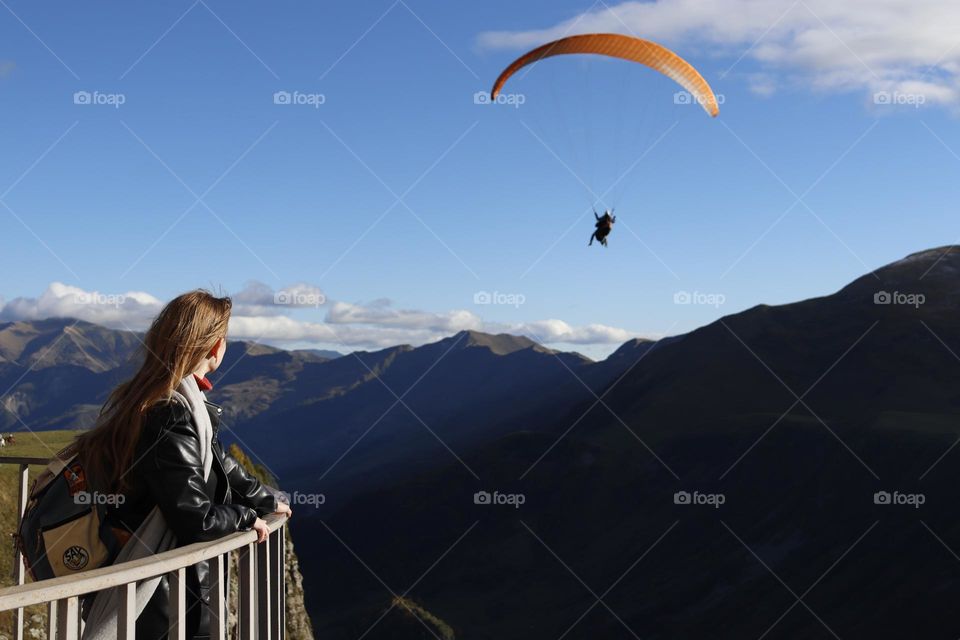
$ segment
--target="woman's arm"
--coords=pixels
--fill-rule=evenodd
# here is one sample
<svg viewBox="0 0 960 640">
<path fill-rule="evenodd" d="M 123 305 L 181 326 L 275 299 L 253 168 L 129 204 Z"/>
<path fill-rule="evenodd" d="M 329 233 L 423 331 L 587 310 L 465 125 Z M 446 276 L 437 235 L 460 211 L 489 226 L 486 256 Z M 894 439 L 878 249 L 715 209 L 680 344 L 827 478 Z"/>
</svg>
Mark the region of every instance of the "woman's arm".
<svg viewBox="0 0 960 640">
<path fill-rule="evenodd" d="M 257 478 L 249 474 L 243 466 L 230 454 L 221 451 L 222 455 L 222 463 L 229 482 L 234 501 L 238 503 L 255 509 L 257 515 L 261 516 L 276 512 L 277 508 L 277 500 L 273 492 L 269 491 Z"/>
<path fill-rule="evenodd" d="M 236 531 L 249 529 L 257 519 L 257 514 L 252 508 L 237 504 L 213 504 L 213 497 L 207 494 L 198 436 L 192 424 L 189 411 L 177 402 L 169 402 L 147 413 L 138 448 L 138 462 L 135 463 L 150 493 L 160 508 L 168 525 L 174 532 L 180 544 L 211 540 Z"/>
</svg>

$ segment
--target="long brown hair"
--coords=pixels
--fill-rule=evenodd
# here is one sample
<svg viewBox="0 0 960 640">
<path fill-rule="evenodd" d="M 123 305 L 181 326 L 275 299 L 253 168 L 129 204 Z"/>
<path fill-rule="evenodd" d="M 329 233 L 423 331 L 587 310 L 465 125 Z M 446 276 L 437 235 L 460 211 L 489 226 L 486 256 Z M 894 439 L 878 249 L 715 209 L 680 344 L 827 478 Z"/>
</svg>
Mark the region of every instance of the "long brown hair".
<svg viewBox="0 0 960 640">
<path fill-rule="evenodd" d="M 142 343 L 143 363 L 134 376 L 114 389 L 101 409 L 96 427 L 78 436 L 76 445 L 87 472 L 106 491 L 122 492 L 130 486 L 127 472 L 132 465 L 145 411 L 158 401 L 167 398 L 183 378 L 199 367 L 202 361 L 208 357 L 220 339 L 225 339 L 232 303 L 229 297 L 218 298 L 205 290 L 199 289 L 182 294 L 170 301 L 153 321 Z"/>
</svg>

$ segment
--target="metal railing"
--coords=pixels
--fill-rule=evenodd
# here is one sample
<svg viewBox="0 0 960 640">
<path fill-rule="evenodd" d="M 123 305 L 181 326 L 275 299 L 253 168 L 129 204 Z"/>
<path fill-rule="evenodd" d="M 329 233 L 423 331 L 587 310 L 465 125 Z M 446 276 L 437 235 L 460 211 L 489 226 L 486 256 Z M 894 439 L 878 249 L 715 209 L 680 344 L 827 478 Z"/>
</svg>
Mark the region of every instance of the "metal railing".
<svg viewBox="0 0 960 640">
<path fill-rule="evenodd" d="M 117 639 L 132 640 L 135 636 L 137 582 L 165 574 L 169 574 L 170 594 L 170 640 L 184 640 L 186 633 L 186 569 L 199 562 L 207 561 L 215 583 L 211 590 L 210 607 L 224 615 L 211 615 L 210 638 L 227 640 L 227 594 L 225 588 L 230 578 L 229 553 L 238 551 L 239 592 L 237 634 L 240 640 L 285 640 L 285 516 L 273 514 L 265 517 L 270 533 L 267 541 L 258 545 L 256 531 L 237 532 L 213 541 L 192 544 L 144 558 L 68 576 L 25 584 L 25 570 L 19 550 L 15 551 L 14 570 L 16 586 L 0 589 L 0 612 L 16 611 L 14 640 L 23 640 L 25 607 L 47 604 L 47 640 L 78 640 L 82 635 L 83 622 L 80 616 L 80 596 L 110 588 L 123 588 L 123 603 L 118 616 Z M 18 525 L 27 504 L 30 465 L 48 465 L 49 459 L 2 456 L 0 464 L 19 464 Z"/>
</svg>

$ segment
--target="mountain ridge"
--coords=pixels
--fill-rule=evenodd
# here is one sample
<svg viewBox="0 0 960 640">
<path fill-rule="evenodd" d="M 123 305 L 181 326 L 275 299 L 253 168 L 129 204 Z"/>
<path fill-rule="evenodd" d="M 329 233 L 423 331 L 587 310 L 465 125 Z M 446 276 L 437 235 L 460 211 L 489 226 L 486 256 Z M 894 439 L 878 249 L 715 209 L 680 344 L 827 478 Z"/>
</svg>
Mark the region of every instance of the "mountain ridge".
<svg viewBox="0 0 960 640">
<path fill-rule="evenodd" d="M 534 630 L 529 637 L 558 637 L 574 629 L 579 637 L 615 637 L 627 627 L 640 637 L 758 637 L 775 629 L 778 637 L 821 637 L 826 624 L 839 637 L 937 637 L 960 623 L 953 606 L 960 589 L 943 548 L 960 546 L 960 524 L 954 514 L 960 467 L 947 460 L 960 434 L 960 399 L 951 382 L 959 373 L 960 326 L 955 294 L 960 255 L 951 248 L 914 253 L 825 296 L 777 306 L 760 305 L 724 317 L 677 338 L 645 347 L 627 369 L 592 394 L 570 396 L 563 408 L 539 421 L 520 421 L 498 437 L 459 451 L 464 463 L 442 459 L 403 478 L 394 474 L 359 493 L 346 506 L 301 521 L 306 536 L 315 542 L 303 566 L 308 575 L 321 570 L 344 578 L 336 592 L 320 587 L 307 601 L 321 634 L 336 636 L 348 621 L 375 615 L 381 592 L 354 555 L 387 584 L 417 584 L 411 595 L 450 625 L 479 637 L 508 637 L 520 628 Z M 795 603 L 782 585 L 817 586 L 808 603 L 818 616 L 786 614 Z M 876 497 L 897 492 L 926 497 L 921 510 L 888 507 Z M 475 503 L 478 491 L 525 496 L 519 508 Z M 617 617 L 590 608 L 597 602 L 582 585 L 617 585 L 603 600 Z M 720 507 L 698 507 L 675 502 L 681 494 L 723 495 Z M 895 292 L 925 295 L 923 303 L 875 295 Z M 444 553 L 442 567 L 420 580 L 420 572 Z M 910 596 L 913 583 L 924 584 L 923 597 Z M 351 544 L 348 554 L 328 532 Z M 377 527 L 389 521 L 389 535 Z"/>
</svg>

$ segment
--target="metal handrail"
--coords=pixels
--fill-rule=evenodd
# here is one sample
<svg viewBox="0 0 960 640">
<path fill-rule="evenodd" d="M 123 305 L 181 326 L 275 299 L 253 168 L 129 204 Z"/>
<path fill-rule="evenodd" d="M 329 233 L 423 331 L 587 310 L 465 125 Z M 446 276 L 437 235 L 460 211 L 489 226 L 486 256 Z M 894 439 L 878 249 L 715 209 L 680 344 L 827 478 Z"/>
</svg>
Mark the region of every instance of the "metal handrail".
<svg viewBox="0 0 960 640">
<path fill-rule="evenodd" d="M 89 593 L 144 580 L 161 575 L 240 549 L 246 545 L 256 543 L 257 531 L 250 530 L 231 534 L 209 542 L 199 542 L 169 550 L 152 556 L 82 572 L 74 576 L 66 576 L 0 589 L 0 612 Z M 271 534 L 279 529 L 286 521 L 286 515 L 272 514 L 264 517 Z"/>
<path fill-rule="evenodd" d="M 0 456 L 0 464 L 45 465 L 49 464 L 52 460 L 52 458 L 29 457 L 7 456 Z"/>
<path fill-rule="evenodd" d="M 240 640 L 283 640 L 285 633 L 285 515 L 271 514 L 264 518 L 270 532 L 265 543 L 258 544 L 256 531 L 237 532 L 212 541 L 194 543 L 144 558 L 84 572 L 75 576 L 67 576 L 25 584 L 24 569 L 19 549 L 15 551 L 14 566 L 17 586 L 0 589 L 0 611 L 16 610 L 15 640 L 23 640 L 24 607 L 48 603 L 48 640 L 77 640 L 82 635 L 83 623 L 80 617 L 79 596 L 112 588 L 123 588 L 123 602 L 117 618 L 119 640 L 131 640 L 135 637 L 136 607 L 136 582 L 167 574 L 170 580 L 170 640 L 184 640 L 186 632 L 186 568 L 200 562 L 209 561 L 211 574 L 218 576 L 212 590 L 210 604 L 218 611 L 226 611 L 225 583 L 229 580 L 228 553 L 239 550 L 239 587 L 238 628 Z M 18 527 L 27 503 L 29 465 L 48 465 L 51 459 L 8 456 L 0 456 L 0 464 L 16 464 L 20 467 Z M 225 640 L 227 632 L 224 618 L 214 614 L 211 621 L 211 638 Z"/>
</svg>

